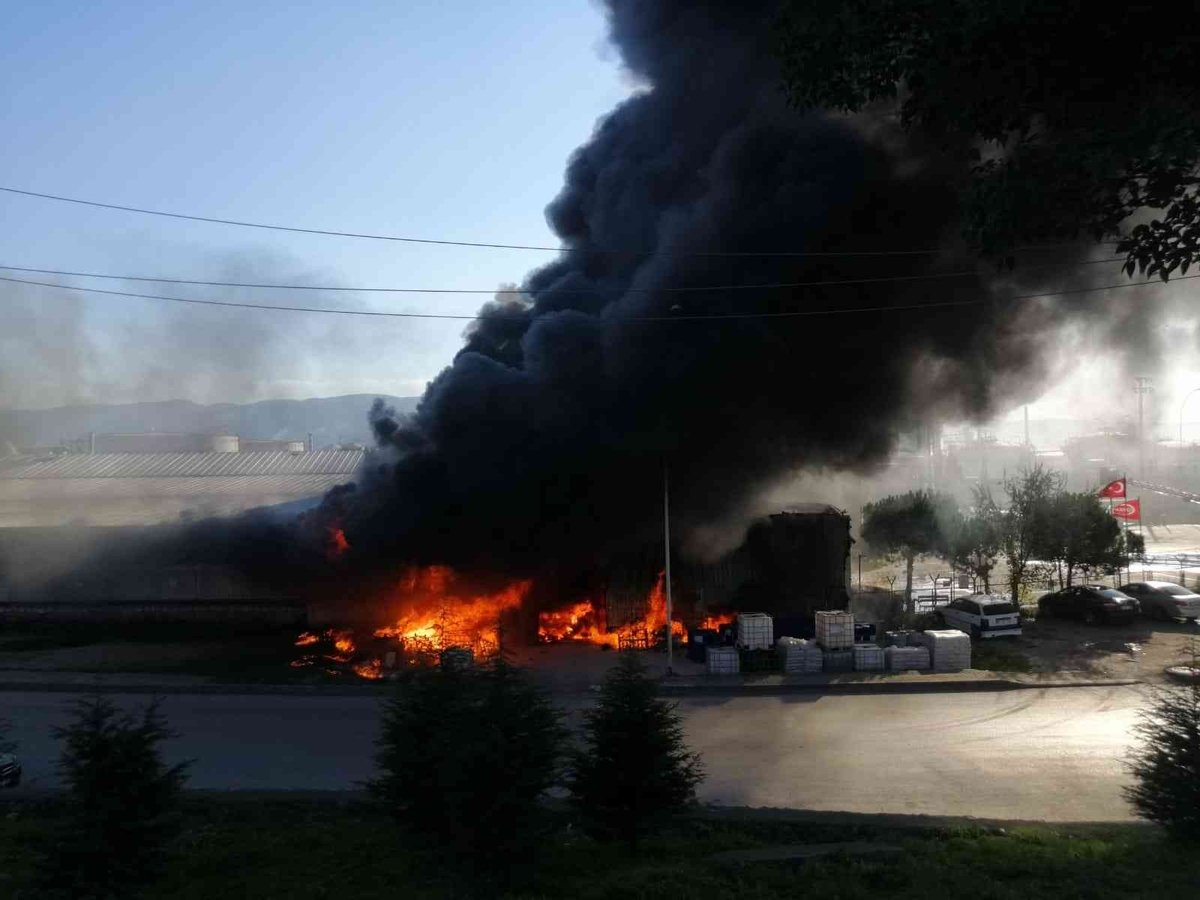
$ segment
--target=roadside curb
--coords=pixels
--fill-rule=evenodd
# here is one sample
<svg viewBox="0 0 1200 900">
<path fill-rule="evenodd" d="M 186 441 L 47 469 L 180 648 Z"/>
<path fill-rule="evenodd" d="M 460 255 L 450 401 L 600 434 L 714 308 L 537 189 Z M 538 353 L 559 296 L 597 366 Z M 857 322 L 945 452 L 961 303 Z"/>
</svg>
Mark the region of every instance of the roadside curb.
<svg viewBox="0 0 1200 900">
<path fill-rule="evenodd" d="M 711 681 L 661 681 L 658 686 L 658 695 L 669 697 L 714 696 L 747 697 L 782 696 L 796 694 L 862 695 L 991 692 L 1089 687 L 1118 687 L 1142 684 L 1140 679 L 1026 682 L 1010 679 L 961 679 L 934 681 L 913 681 L 724 683 L 715 678 Z M 336 685 L 272 684 L 180 684 L 44 682 L 0 682 L 0 692 L 89 693 L 145 695 L 241 695 L 387 697 L 395 691 L 396 685 L 371 683 Z M 549 689 L 552 694 L 594 694 L 600 686 L 594 684 Z"/>
<path fill-rule="evenodd" d="M 1116 687 L 1137 685 L 1144 682 L 1134 679 L 1113 679 L 1080 681 L 1068 680 L 1029 682 L 1007 679 L 957 679 L 937 681 L 892 681 L 801 683 L 780 682 L 763 684 L 745 683 L 732 684 L 689 682 L 685 683 L 661 682 L 658 694 L 666 696 L 779 696 L 804 693 L 861 695 L 989 692 L 1090 687 Z"/>
</svg>

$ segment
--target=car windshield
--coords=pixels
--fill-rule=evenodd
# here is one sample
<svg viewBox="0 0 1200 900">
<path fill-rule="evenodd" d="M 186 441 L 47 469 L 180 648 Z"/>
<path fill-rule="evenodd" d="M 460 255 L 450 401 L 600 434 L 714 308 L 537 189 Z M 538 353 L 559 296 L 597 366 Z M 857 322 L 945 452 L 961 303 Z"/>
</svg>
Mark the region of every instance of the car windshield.
<svg viewBox="0 0 1200 900">
<path fill-rule="evenodd" d="M 1181 586 L 1172 584 L 1158 586 L 1158 590 L 1172 596 L 1195 596 L 1195 593 Z"/>
<path fill-rule="evenodd" d="M 1002 603 L 987 604 L 983 608 L 984 615 L 997 615 L 1014 614 L 1019 612 L 1018 607 L 1011 603 L 1006 602 Z"/>
<path fill-rule="evenodd" d="M 1119 600 L 1128 599 L 1133 599 L 1121 591 L 1113 589 L 1106 589 L 1098 592 L 1102 597 Z"/>
</svg>

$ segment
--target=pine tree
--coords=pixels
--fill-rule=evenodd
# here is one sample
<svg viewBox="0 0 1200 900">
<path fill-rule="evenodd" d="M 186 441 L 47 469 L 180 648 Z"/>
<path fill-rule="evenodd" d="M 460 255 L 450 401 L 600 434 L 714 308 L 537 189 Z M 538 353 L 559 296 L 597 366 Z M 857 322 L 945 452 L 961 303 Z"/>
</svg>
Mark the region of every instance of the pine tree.
<svg viewBox="0 0 1200 900">
<path fill-rule="evenodd" d="M 369 792 L 394 817 L 410 839 L 464 861 L 479 876 L 520 876 L 522 869 L 533 860 L 547 825 L 542 798 L 557 778 L 564 734 L 559 716 L 543 692 L 520 670 L 501 661 L 474 670 L 434 669 L 417 674 L 385 707 L 376 758 L 379 775 L 367 785 Z"/>
<path fill-rule="evenodd" d="M 53 732 L 65 745 L 59 765 L 66 790 L 65 818 L 50 837 L 41 865 L 41 881 L 45 896 L 80 898 L 129 897 L 133 890 L 157 877 L 165 864 L 167 847 L 180 828 L 179 806 L 188 763 L 166 766 L 160 756 L 160 744 L 171 736 L 157 699 L 146 706 L 139 720 L 120 711 L 109 699 L 97 694 L 77 702 L 71 723 Z"/>
<path fill-rule="evenodd" d="M 1135 782 L 1125 793 L 1139 816 L 1162 826 L 1178 838 L 1200 842 L 1200 682 L 1193 681 L 1188 686 L 1163 690 L 1153 705 L 1145 711 L 1134 731 L 1141 740 L 1130 766 Z M 1193 673 L 1197 672 L 1197 660 L 1192 660 Z"/>
<path fill-rule="evenodd" d="M 696 787 L 704 776 L 698 756 L 687 749 L 676 707 L 656 696 L 656 686 L 634 654 L 625 654 L 603 683 L 597 707 L 586 715 L 583 747 L 574 755 L 570 779 L 572 801 L 590 833 L 601 839 L 621 839 L 635 852 L 645 834 L 673 813 L 678 813 L 694 800 Z"/>
</svg>

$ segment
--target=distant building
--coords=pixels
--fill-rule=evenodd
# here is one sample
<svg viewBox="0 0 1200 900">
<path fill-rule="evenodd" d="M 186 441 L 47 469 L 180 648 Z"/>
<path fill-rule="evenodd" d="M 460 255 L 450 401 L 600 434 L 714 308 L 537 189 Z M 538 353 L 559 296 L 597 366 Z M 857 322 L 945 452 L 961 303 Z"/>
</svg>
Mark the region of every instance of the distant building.
<svg viewBox="0 0 1200 900">
<path fill-rule="evenodd" d="M 285 451 L 261 452 L 207 452 L 62 454 L 39 459 L 13 458 L 0 459 L 0 529 L 73 525 L 107 526 L 144 525 L 217 515 L 228 515 L 259 507 L 315 501 L 333 486 L 353 480 L 367 454 L 363 451 L 327 450 L 312 453 Z"/>
</svg>

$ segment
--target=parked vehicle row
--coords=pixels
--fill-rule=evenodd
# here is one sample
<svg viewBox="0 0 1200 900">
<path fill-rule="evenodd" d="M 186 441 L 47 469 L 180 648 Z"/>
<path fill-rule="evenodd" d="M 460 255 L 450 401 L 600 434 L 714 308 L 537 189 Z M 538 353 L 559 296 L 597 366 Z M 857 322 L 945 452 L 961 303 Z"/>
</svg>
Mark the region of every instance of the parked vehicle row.
<svg viewBox="0 0 1200 900">
<path fill-rule="evenodd" d="M 1087 624 L 1120 624 L 1130 622 L 1139 614 L 1162 620 L 1186 619 L 1191 622 L 1200 621 L 1200 594 L 1170 582 L 1147 581 L 1130 583 L 1119 589 L 1097 584 L 1071 586 L 1045 594 L 1038 601 L 1038 618 L 1063 618 L 1079 620 Z M 964 598 L 957 598 L 937 611 L 947 626 L 959 629 L 979 638 L 1021 635 L 1021 617 L 1019 609 L 1006 595 L 977 593 Z"/>
<path fill-rule="evenodd" d="M 1120 590 L 1096 585 L 1074 585 L 1045 595 L 1038 600 L 1038 617 L 1058 617 L 1076 619 L 1088 624 L 1113 624 L 1131 622 L 1140 610 L 1138 601 Z"/>
</svg>

